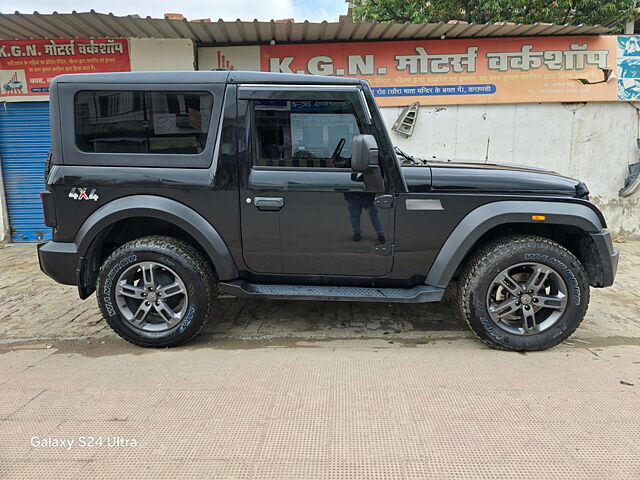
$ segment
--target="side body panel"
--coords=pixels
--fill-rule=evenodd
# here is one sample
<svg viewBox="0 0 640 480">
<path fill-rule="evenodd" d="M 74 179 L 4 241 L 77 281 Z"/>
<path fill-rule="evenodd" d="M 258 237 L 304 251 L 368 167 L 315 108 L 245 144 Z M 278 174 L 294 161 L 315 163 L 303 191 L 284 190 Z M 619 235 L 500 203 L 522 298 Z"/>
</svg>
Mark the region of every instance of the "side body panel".
<svg viewBox="0 0 640 480">
<path fill-rule="evenodd" d="M 362 183 L 355 180 L 350 172 L 325 169 L 313 171 L 282 171 L 254 170 L 250 175 L 248 188 L 241 190 L 242 201 L 241 206 L 244 255 L 245 262 L 256 272 L 264 273 L 344 275 L 365 276 L 383 276 L 391 271 L 393 256 L 376 254 L 377 234 L 370 218 L 370 211 L 377 215 L 387 241 L 393 242 L 393 209 L 375 206 L 376 193 L 362 191 Z M 257 207 L 255 198 L 281 198 L 284 203 L 280 211 L 260 211 Z M 356 242 L 352 238 L 354 234 L 350 220 L 351 212 L 360 208 L 364 203 L 369 207 L 360 209 L 361 240 Z"/>
<path fill-rule="evenodd" d="M 601 231 L 603 226 L 595 212 L 585 205 L 558 201 L 554 202 L 548 202 L 532 200 L 505 200 L 500 202 L 488 203 L 478 208 L 462 219 L 443 244 L 432 264 L 425 282 L 430 285 L 438 287 L 446 287 L 465 256 L 480 237 L 492 228 L 505 224 L 512 224 L 531 223 L 531 218 L 533 214 L 546 217 L 545 223 L 553 225 L 572 226 L 585 233 L 595 233 Z"/>
<path fill-rule="evenodd" d="M 537 225 L 573 226 L 587 234 L 600 231 L 604 227 L 597 215 L 587 203 L 559 197 L 538 198 L 523 196 L 519 197 L 483 194 L 474 195 L 466 194 L 410 193 L 398 196 L 396 216 L 396 236 L 394 268 L 390 276 L 400 280 L 412 277 L 416 281 L 422 281 L 436 287 L 444 287 L 475 242 L 492 228 L 510 224 L 534 224 L 530 216 L 537 214 L 546 216 L 546 220 Z M 408 209 L 407 205 L 416 200 L 427 200 L 428 209 Z M 415 268 L 419 263 L 423 268 L 419 271 Z"/>
</svg>

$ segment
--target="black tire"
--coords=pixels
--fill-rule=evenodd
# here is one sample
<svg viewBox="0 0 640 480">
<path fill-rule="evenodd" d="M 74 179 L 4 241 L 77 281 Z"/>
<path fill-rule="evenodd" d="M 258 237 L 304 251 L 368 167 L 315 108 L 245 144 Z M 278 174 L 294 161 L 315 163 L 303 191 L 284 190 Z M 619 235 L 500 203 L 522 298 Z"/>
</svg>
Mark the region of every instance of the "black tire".
<svg viewBox="0 0 640 480">
<path fill-rule="evenodd" d="M 216 280 L 212 268 L 199 252 L 187 243 L 170 237 L 151 236 L 138 239 L 123 245 L 114 251 L 103 263 L 98 274 L 96 292 L 99 307 L 106 321 L 116 333 L 124 339 L 139 346 L 150 347 L 170 347 L 183 344 L 195 337 L 208 319 L 213 302 L 217 296 Z M 148 313 L 146 319 L 149 323 L 148 328 L 154 327 L 158 330 L 149 331 L 135 325 L 124 316 L 127 308 L 122 302 L 134 302 L 131 312 L 135 310 L 135 302 L 144 300 L 132 300 L 116 293 L 119 280 L 125 275 L 141 276 L 139 264 L 155 270 L 152 279 L 158 279 L 158 287 L 153 295 L 157 302 L 146 302 Z M 160 299 L 167 304 L 171 301 L 179 302 L 182 316 L 170 317 L 175 325 L 168 323 L 162 325 L 163 318 L 160 311 L 152 305 L 160 305 Z M 155 298 L 156 294 L 160 295 L 161 288 L 173 281 L 182 283 L 180 289 L 187 294 L 166 292 L 167 297 L 174 295 L 171 300 Z M 139 290 L 145 290 L 140 280 L 136 280 Z M 162 278 L 169 279 L 162 285 Z M 146 292 L 138 295 L 146 296 Z M 155 319 L 157 324 L 151 323 Z"/>
<path fill-rule="evenodd" d="M 515 235 L 495 240 L 487 244 L 471 258 L 462 274 L 459 282 L 458 301 L 461 312 L 467 323 L 480 339 L 493 348 L 516 351 L 537 351 L 553 347 L 566 339 L 577 329 L 585 315 L 589 301 L 589 284 L 584 268 L 573 254 L 555 242 L 546 238 L 532 235 Z M 545 286 L 540 287 L 540 293 L 526 296 L 526 274 L 539 267 L 541 271 L 549 270 Z M 561 303 L 556 301 L 553 308 L 540 307 L 541 296 L 553 290 L 552 278 L 565 291 L 555 294 L 564 297 Z M 514 287 L 507 279 L 507 283 L 516 294 L 502 287 L 505 271 L 513 278 L 512 271 L 524 279 Z M 528 313 L 535 308 L 542 322 L 535 327 L 536 321 L 524 322 L 525 308 Z M 495 319 L 500 314 L 518 308 L 505 316 L 507 320 Z M 541 329 L 545 318 L 549 326 L 545 329 Z M 500 289 L 503 296 L 498 300 L 496 296 Z M 510 306 L 498 308 L 509 300 Z M 529 278 L 535 277 L 534 273 L 529 273 Z M 518 326 L 518 316 L 521 322 Z"/>
</svg>

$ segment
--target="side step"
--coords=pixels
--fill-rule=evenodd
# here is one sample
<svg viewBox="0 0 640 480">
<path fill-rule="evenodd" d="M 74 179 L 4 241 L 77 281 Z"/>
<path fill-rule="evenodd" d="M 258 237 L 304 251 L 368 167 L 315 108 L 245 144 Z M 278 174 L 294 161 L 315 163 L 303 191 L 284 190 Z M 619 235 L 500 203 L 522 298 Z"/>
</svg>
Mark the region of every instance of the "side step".
<svg viewBox="0 0 640 480">
<path fill-rule="evenodd" d="M 221 291 L 239 297 L 262 298 L 294 300 L 316 300 L 374 302 L 407 303 L 418 303 L 435 302 L 441 300 L 445 289 L 423 285 L 419 285 L 409 289 L 394 288 L 336 286 L 285 285 L 273 284 L 255 284 L 240 280 L 229 282 L 222 282 L 218 285 Z"/>
</svg>

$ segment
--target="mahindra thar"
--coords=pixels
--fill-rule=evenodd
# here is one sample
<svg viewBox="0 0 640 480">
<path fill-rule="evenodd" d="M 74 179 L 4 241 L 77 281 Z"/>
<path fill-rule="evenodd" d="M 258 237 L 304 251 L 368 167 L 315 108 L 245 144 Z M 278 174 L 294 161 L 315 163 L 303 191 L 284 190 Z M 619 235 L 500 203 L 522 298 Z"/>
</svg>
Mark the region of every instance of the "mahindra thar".
<svg viewBox="0 0 640 480">
<path fill-rule="evenodd" d="M 81 300 L 94 293 L 107 323 L 124 339 L 145 347 L 170 347 L 191 340 L 206 322 L 219 293 L 251 298 L 403 303 L 440 301 L 451 284 L 463 317 L 478 337 L 494 348 L 521 351 L 542 350 L 562 342 L 577 329 L 588 307 L 590 288 L 611 286 L 619 261 L 601 212 L 590 202 L 584 183 L 542 169 L 418 159 L 393 147 L 368 83 L 359 79 L 233 71 L 197 71 L 61 75 L 53 80 L 50 88 L 52 144 L 42 199 L 47 226 L 53 227 L 53 240 L 37 246 L 41 270 L 58 282 L 77 286 Z"/>
</svg>

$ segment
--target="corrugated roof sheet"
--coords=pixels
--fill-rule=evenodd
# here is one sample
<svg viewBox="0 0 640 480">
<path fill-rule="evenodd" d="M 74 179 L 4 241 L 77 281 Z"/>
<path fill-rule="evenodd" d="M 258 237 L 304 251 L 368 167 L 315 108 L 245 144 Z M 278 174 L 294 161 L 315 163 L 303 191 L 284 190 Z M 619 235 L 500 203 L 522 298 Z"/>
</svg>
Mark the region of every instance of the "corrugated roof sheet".
<svg viewBox="0 0 640 480">
<path fill-rule="evenodd" d="M 509 23 L 483 24 L 472 24 L 456 21 L 446 23 L 410 24 L 332 22 L 312 23 L 308 22 L 242 21 L 229 21 L 205 22 L 167 19 L 141 18 L 134 16 L 117 16 L 92 11 L 85 13 L 22 14 L 17 12 L 13 14 L 0 14 L 0 39 L 82 38 L 99 37 L 168 38 L 189 38 L 200 44 L 218 44 L 222 45 L 267 43 L 273 40 L 278 43 L 349 41 L 394 40 L 439 38 L 444 35 L 448 38 L 585 35 L 596 35 L 609 33 L 610 29 L 601 26 L 540 24 L 520 25 Z"/>
</svg>

